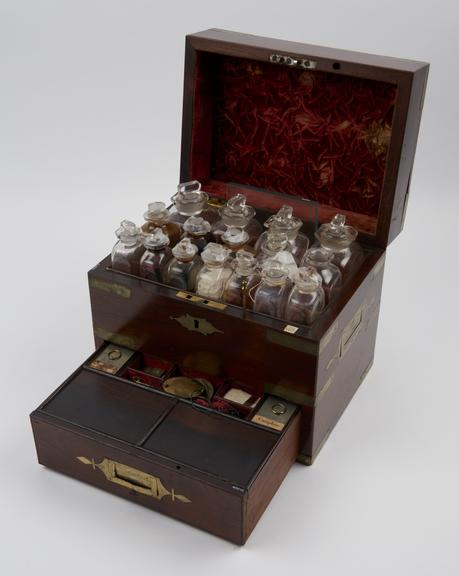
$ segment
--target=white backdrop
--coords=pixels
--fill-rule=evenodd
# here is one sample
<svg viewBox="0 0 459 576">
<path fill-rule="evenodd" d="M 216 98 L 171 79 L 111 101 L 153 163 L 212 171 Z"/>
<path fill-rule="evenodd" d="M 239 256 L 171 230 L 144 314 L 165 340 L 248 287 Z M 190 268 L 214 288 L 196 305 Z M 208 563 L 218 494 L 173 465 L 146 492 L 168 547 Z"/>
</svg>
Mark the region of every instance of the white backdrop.
<svg viewBox="0 0 459 576">
<path fill-rule="evenodd" d="M 315 576 L 404 574 L 452 576 L 458 574 L 459 454 L 458 380 L 457 231 L 458 99 L 459 15 L 456 1 L 349 0 L 233 2 L 120 0 L 0 0 L 0 176 L 2 249 L 0 290 L 2 371 L 0 413 L 0 562 L 2 573 L 46 575 L 186 573 L 204 575 L 309 573 Z M 405 229 L 388 251 L 375 365 L 312 468 L 295 465 L 245 547 L 241 549 L 197 530 L 37 466 L 27 414 L 93 350 L 86 271 L 107 254 L 115 240 L 114 231 L 122 217 L 139 220 L 148 200 L 170 198 L 178 181 L 184 35 L 211 26 L 305 42 L 429 61 L 431 69 Z"/>
</svg>

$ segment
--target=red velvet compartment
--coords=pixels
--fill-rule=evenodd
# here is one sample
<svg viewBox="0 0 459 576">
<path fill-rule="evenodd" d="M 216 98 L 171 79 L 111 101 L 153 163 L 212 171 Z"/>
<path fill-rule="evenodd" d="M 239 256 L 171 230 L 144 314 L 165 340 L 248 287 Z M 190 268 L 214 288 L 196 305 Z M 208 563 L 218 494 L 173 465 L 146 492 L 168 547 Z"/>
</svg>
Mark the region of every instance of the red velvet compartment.
<svg viewBox="0 0 459 576">
<path fill-rule="evenodd" d="M 162 389 L 162 384 L 165 380 L 173 375 L 175 371 L 175 365 L 169 362 L 155 357 L 144 354 L 137 354 L 120 376 L 123 378 L 158 389 Z M 161 376 L 152 375 L 147 372 L 148 368 L 161 369 L 163 372 Z"/>
<path fill-rule="evenodd" d="M 375 232 L 391 132 L 397 88 L 394 84 L 337 74 L 294 68 L 240 58 L 198 52 L 191 156 L 192 175 L 208 184 L 209 191 L 220 193 L 227 183 L 241 184 L 317 201 L 323 206 L 332 207 L 325 216 L 341 211 L 346 213 L 367 232 Z"/>
</svg>

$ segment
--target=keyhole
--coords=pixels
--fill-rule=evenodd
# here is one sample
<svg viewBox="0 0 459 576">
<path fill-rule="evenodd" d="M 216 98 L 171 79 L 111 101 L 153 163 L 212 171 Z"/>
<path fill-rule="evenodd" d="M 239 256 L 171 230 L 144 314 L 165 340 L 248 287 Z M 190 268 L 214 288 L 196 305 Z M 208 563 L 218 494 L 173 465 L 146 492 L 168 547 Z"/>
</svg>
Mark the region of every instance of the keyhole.
<svg viewBox="0 0 459 576">
<path fill-rule="evenodd" d="M 194 319 L 194 328 L 197 330 L 199 330 L 199 321 L 198 319 Z"/>
</svg>

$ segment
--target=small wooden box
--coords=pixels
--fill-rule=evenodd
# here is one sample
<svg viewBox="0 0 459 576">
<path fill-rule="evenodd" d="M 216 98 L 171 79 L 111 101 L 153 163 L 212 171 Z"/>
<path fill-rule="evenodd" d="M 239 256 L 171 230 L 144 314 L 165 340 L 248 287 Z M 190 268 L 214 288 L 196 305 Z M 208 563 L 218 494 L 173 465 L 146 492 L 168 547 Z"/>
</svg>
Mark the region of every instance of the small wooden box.
<svg viewBox="0 0 459 576">
<path fill-rule="evenodd" d="M 291 205 L 311 237 L 316 226 L 340 211 L 358 231 L 365 258 L 357 272 L 347 280 L 339 294 L 311 327 L 293 324 L 112 270 L 109 256 L 88 272 L 94 332 L 97 348 L 112 343 L 175 365 L 179 371 L 207 375 L 210 379 L 240 382 L 255 394 L 269 393 L 299 406 L 299 410 L 281 433 L 173 398 L 158 390 L 159 386 L 126 381 L 118 375 L 101 374 L 84 363 L 32 416 L 39 462 L 239 543 L 244 542 L 295 459 L 310 465 L 373 363 L 386 247 L 400 233 L 405 212 L 428 71 L 428 64 L 300 44 L 217 30 L 187 36 L 186 45 L 181 168 L 181 182 L 198 178 L 216 203 L 243 191 L 261 221 L 285 204 Z"/>
</svg>

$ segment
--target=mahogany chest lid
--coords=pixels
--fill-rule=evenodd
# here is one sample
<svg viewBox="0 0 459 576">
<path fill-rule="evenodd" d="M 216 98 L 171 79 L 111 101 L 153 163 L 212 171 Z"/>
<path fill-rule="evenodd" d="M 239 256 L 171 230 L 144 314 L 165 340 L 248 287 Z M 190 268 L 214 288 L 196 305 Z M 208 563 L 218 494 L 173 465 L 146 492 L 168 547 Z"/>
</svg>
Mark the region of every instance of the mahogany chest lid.
<svg viewBox="0 0 459 576">
<path fill-rule="evenodd" d="M 186 37 L 186 45 L 181 170 L 181 181 L 199 179 L 209 193 L 227 198 L 242 190 L 253 205 L 274 211 L 283 204 L 291 204 L 301 217 L 308 219 L 307 200 L 317 201 L 319 221 L 326 221 L 338 211 L 345 214 L 349 222 L 358 228 L 364 241 L 384 247 L 400 232 L 403 223 L 428 71 L 427 63 L 364 54 L 212 29 Z"/>
</svg>

